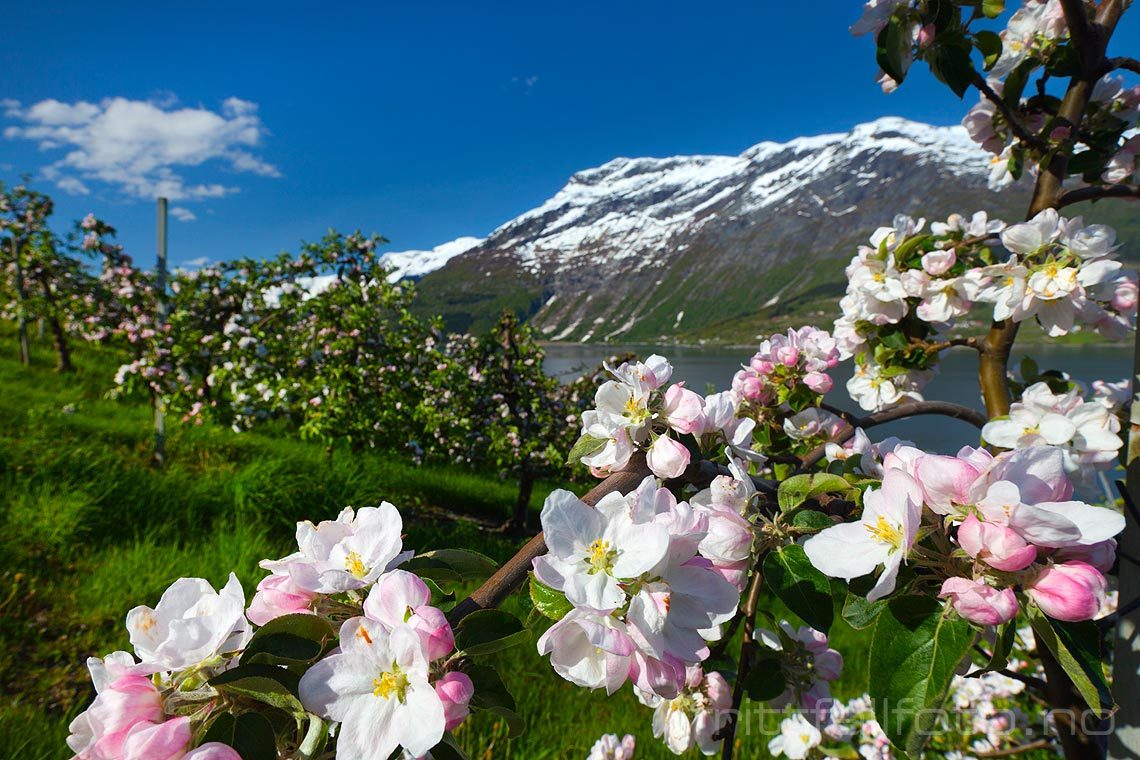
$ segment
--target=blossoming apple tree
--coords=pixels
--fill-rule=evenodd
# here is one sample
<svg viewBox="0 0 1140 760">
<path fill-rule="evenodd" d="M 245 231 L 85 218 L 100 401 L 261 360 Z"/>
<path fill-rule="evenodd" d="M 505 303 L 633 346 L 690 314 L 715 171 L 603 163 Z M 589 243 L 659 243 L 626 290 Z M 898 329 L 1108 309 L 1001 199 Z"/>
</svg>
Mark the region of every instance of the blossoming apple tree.
<svg viewBox="0 0 1140 760">
<path fill-rule="evenodd" d="M 559 489 L 545 501 L 540 532 L 500 567 L 471 552 L 443 550 L 416 556 L 402 549 L 400 513 L 392 505 L 344 511 L 335 521 L 298 524 L 296 552 L 271 561 L 248 609 L 236 580 L 217 592 L 201 579 L 177 580 L 154 608 L 138 607 L 126 619 L 134 651 L 89 662 L 98 697 L 73 725 L 69 744 L 79 757 L 363 758 L 464 756 L 453 733 L 471 710 L 492 710 L 518 731 L 523 724 L 489 654 L 531 638 L 531 629 L 495 608 L 524 583 L 537 617 L 535 645 L 559 678 L 613 695 L 628 684 L 652 714 L 653 733 L 672 751 L 735 756 L 757 705 L 776 712 L 767 750 L 789 758 L 910 755 L 1001 756 L 1059 749 L 1068 759 L 1101 757 L 1097 736 L 1115 709 L 1102 653 L 1106 629 L 1139 606 L 1127 598 L 1112 612 L 1110 580 L 1135 559 L 1116 550 L 1126 520 L 1115 505 L 1088 503 L 1073 484 L 1113 466 L 1123 446 L 1121 421 L 1133 395 L 1128 383 L 1098 382 L 1086 389 L 1063 372 L 1023 364 L 1020 377 L 1009 376 L 1007 361 L 1022 323 L 1033 321 L 1051 337 L 1083 329 L 1119 337 L 1135 327 L 1137 285 L 1116 256 L 1115 232 L 1064 211 L 1079 200 L 1138 197 L 1134 139 L 1140 90 L 1115 82 L 1116 71 L 1140 71 L 1135 59 L 1108 57 L 1108 42 L 1127 4 L 1118 0 L 1031 0 L 1013 11 L 1001 32 L 984 27 L 1004 13 L 1001 1 L 871 0 L 852 31 L 873 36 L 885 90 L 901 85 L 914 61 L 922 61 L 959 96 L 976 89 L 982 100 L 965 118 L 972 135 L 997 157 L 991 181 L 1033 180 L 1026 221 L 1001 222 L 982 210 L 933 222 L 901 216 L 871 233 L 848 266 L 848 287 L 832 330 L 805 327 L 769 336 L 722 392 L 703 395 L 675 380 L 669 360 L 656 355 L 611 366 L 567 456 L 604 480 L 582 497 Z M 982 446 L 930 453 L 898 439 L 871 440 L 877 426 L 915 415 L 947 415 L 976 425 Z M 976 351 L 986 413 L 924 397 L 924 386 L 950 348 Z M 867 695 L 839 703 L 829 693 L 845 662 L 828 637 L 838 618 L 861 634 L 868 652 Z M 823 401 L 837 364 L 849 359 L 856 369 L 846 388 L 866 414 L 845 413 Z M 1032 694 L 1041 726 L 1013 725 L 995 710 L 1020 694 Z M 991 318 L 986 334 L 963 335 L 954 322 L 977 309 Z M 590 757 L 628 757 L 634 742 L 600 738 Z M 948 701 L 974 718 L 967 726 L 949 725 Z M 488 576 L 458 602 L 461 581 Z"/>
</svg>

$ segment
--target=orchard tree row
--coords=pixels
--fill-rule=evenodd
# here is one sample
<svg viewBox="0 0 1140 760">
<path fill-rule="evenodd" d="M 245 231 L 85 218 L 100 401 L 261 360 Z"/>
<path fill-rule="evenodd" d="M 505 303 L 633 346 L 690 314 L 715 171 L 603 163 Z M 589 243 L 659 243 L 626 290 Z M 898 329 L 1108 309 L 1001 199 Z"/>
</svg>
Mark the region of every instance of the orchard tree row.
<svg viewBox="0 0 1140 760">
<path fill-rule="evenodd" d="M 543 372 L 543 353 L 530 329 L 506 312 L 486 335 L 445 334 L 438 320 L 421 318 L 412 312 L 415 290 L 410 282 L 393 282 L 380 254 L 381 236 L 330 232 L 321 241 L 304 245 L 299 253 L 264 259 L 247 258 L 170 273 L 160 294 L 155 273 L 138 267 L 115 241 L 115 228 L 89 214 L 63 240 L 49 229 L 52 199 L 22 185 L 0 189 L 3 315 L 16 323 L 21 355 L 27 361 L 27 330 L 50 328 L 59 371 L 72 370 L 71 341 L 93 342 L 121 349 L 128 358 L 115 373 L 113 395 L 150 397 L 188 425 L 212 421 L 242 432 L 272 421 L 324 445 L 398 452 L 411 457 L 491 469 L 521 482 L 513 522 L 523 528 L 535 478 L 562 469 L 582 411 L 600 380 L 596 371 L 564 384 Z"/>
</svg>

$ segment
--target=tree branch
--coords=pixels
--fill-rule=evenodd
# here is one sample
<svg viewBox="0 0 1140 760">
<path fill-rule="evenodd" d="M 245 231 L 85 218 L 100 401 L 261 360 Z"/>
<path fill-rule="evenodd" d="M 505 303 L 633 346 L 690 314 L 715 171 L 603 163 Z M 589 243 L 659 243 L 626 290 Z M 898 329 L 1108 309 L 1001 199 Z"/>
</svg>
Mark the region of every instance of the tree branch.
<svg viewBox="0 0 1140 760">
<path fill-rule="evenodd" d="M 989 100 L 995 105 L 1002 115 L 1013 134 L 1022 142 L 1042 154 L 1049 150 L 1049 144 L 1030 131 L 1004 99 L 990 86 L 982 74 L 976 71 L 973 75 L 972 84 Z"/>
<path fill-rule="evenodd" d="M 752 653 L 754 648 L 755 613 L 762 584 L 762 575 L 759 559 L 754 566 L 753 575 L 746 600 L 742 608 L 742 615 L 744 628 L 738 665 L 728 723 L 717 733 L 723 743 L 722 760 L 732 760 L 734 753 L 735 734 L 739 721 L 739 713 L 744 695 L 744 683 L 750 670 Z"/>
<path fill-rule="evenodd" d="M 867 429 L 896 420 L 923 415 L 939 415 L 961 420 L 969 423 L 980 429 L 989 421 L 986 416 L 975 409 L 954 403 L 934 400 L 904 404 L 874 413 L 861 418 L 854 418 L 855 425 L 848 422 L 849 427 L 829 443 L 843 444 L 855 435 L 855 428 Z M 814 465 L 825 455 L 826 443 L 815 449 L 805 457 L 801 469 L 804 470 Z"/>
<path fill-rule="evenodd" d="M 527 542 L 514 556 L 509 559 L 486 581 L 468 597 L 455 606 L 448 615 L 449 622 L 454 626 L 458 621 L 477 610 L 497 607 L 525 579 L 531 568 L 533 560 L 547 551 L 543 535 L 539 533 Z M 582 501 L 593 507 L 603 496 L 613 492 L 627 493 L 635 489 L 649 473 L 643 454 L 637 454 L 625 469 L 609 476 L 582 497 Z"/>
<path fill-rule="evenodd" d="M 1051 748 L 1054 744 L 1051 738 L 1043 738 L 1033 742 L 1002 750 L 996 750 L 985 752 L 973 752 L 974 756 L 978 758 L 1003 758 L 1038 750 Z"/>
<path fill-rule="evenodd" d="M 1114 184 L 1112 185 L 1097 185 L 1081 187 L 1062 193 L 1057 202 L 1057 208 L 1063 207 L 1085 201 L 1093 201 L 1105 198 L 1140 199 L 1140 186 L 1124 184 Z"/>
<path fill-rule="evenodd" d="M 1122 69 L 1140 74 L 1140 60 L 1129 57 L 1112 57 L 1105 60 L 1105 73 L 1115 70 Z"/>
</svg>

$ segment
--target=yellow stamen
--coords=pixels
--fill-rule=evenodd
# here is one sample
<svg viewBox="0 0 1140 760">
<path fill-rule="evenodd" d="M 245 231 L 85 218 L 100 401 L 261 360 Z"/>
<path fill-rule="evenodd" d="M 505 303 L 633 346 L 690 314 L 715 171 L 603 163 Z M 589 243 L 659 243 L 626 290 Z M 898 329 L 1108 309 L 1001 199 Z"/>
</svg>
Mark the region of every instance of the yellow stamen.
<svg viewBox="0 0 1140 760">
<path fill-rule="evenodd" d="M 345 561 L 346 570 L 354 576 L 358 578 L 363 578 L 367 573 L 366 569 L 363 563 L 362 558 L 359 553 L 353 551 L 348 554 Z"/>
<path fill-rule="evenodd" d="M 409 684 L 409 679 L 394 662 L 391 671 L 383 672 L 380 677 L 373 680 L 374 696 L 387 699 L 394 695 L 402 704 L 405 700 L 405 694 Z"/>
<path fill-rule="evenodd" d="M 587 561 L 591 568 L 590 573 L 608 571 L 612 566 L 617 554 L 609 542 L 599 538 L 594 541 L 590 546 Z"/>
<path fill-rule="evenodd" d="M 895 526 L 891 525 L 883 515 L 879 515 L 875 524 L 865 526 L 866 530 L 879 541 L 889 544 L 897 549 L 902 546 L 902 535 Z"/>
</svg>

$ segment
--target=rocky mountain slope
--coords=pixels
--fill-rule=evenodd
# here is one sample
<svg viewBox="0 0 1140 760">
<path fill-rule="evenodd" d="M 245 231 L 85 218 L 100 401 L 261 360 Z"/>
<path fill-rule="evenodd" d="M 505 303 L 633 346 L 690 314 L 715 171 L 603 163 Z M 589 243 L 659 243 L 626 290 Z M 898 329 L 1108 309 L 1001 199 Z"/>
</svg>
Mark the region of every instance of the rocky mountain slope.
<svg viewBox="0 0 1140 760">
<path fill-rule="evenodd" d="M 934 127 L 897 118 L 882 118 L 844 133 L 760 143 L 738 156 L 682 156 L 667 158 L 620 158 L 574 175 L 563 189 L 544 204 L 497 228 L 482 242 L 452 246 L 460 251 L 420 280 L 424 310 L 442 314 L 451 329 L 480 329 L 504 308 L 512 308 L 529 318 L 547 340 L 646 342 L 679 340 L 751 341 L 756 333 L 793 318 L 829 322 L 845 283 L 843 268 L 860 242 L 899 212 L 936 218 L 983 209 L 1007 220 L 1020 220 L 1028 199 L 1014 188 L 999 195 L 985 189 L 990 156 L 972 144 L 961 127 Z"/>
</svg>

